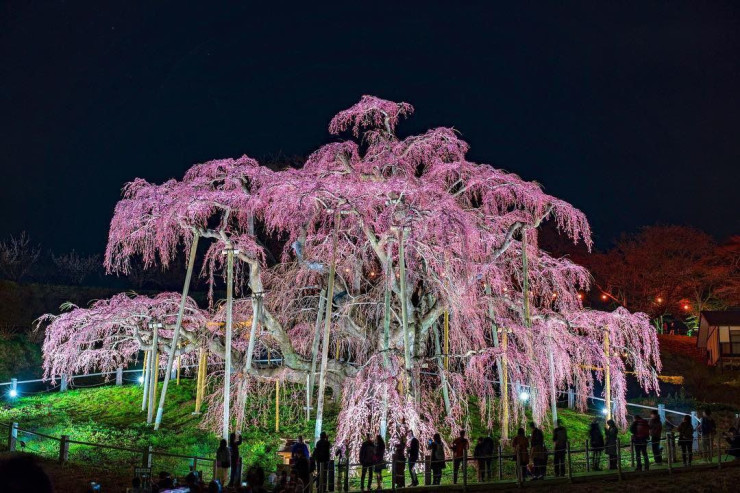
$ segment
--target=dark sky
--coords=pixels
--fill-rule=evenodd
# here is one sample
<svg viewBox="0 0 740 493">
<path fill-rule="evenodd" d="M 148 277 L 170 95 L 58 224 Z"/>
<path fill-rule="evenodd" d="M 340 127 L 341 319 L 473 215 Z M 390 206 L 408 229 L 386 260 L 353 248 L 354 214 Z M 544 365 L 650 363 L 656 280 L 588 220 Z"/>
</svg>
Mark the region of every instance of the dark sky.
<svg viewBox="0 0 740 493">
<path fill-rule="evenodd" d="M 435 126 L 454 126 L 472 146 L 470 157 L 541 182 L 547 191 L 583 209 L 591 221 L 597 242 L 604 247 L 621 232 L 657 222 L 696 225 L 721 239 L 740 230 L 738 187 L 740 163 L 740 4 L 736 2 L 606 2 L 521 2 L 521 7 L 465 2 L 348 2 L 329 8 L 308 6 L 301 12 L 286 4 L 264 9 L 275 2 L 242 2 L 230 8 L 192 2 L 4 2 L 0 16 L 0 211 L 0 237 L 25 230 L 48 249 L 99 252 L 104 248 L 111 214 L 123 183 L 139 176 L 155 182 L 182 175 L 191 164 L 214 158 L 308 153 L 330 139 L 326 129 L 332 115 L 367 94 L 415 104 L 417 114 L 400 127 L 403 135 Z"/>
</svg>

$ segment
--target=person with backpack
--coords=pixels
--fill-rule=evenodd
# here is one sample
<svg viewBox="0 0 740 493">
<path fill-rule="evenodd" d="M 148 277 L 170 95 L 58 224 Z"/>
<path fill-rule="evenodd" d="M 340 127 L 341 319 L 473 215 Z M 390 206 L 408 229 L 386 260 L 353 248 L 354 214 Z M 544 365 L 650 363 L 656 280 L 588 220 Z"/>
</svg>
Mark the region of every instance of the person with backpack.
<svg viewBox="0 0 740 493">
<path fill-rule="evenodd" d="M 542 430 L 536 426 L 534 422 L 530 422 L 531 432 L 531 453 L 533 465 L 533 480 L 539 480 L 544 479 L 546 473 L 547 457 L 547 451 L 545 447 L 545 443 L 544 434 Z"/>
<path fill-rule="evenodd" d="M 465 455 L 469 447 L 469 443 L 465 436 L 465 430 L 460 430 L 459 436 L 452 442 L 453 458 L 453 483 L 457 484 L 459 469 L 464 460 Z"/>
<path fill-rule="evenodd" d="M 414 436 L 413 431 L 409 432 L 410 439 L 407 452 L 408 462 L 408 467 L 411 480 L 411 486 L 418 486 L 419 484 L 418 478 L 417 474 L 415 470 L 415 466 L 419 459 L 419 451 L 420 445 L 418 439 Z"/>
<path fill-rule="evenodd" d="M 367 487 L 368 491 L 372 489 L 373 468 L 375 459 L 375 445 L 370 434 L 367 434 L 365 440 L 360 447 L 359 456 L 359 461 L 362 468 L 361 475 L 361 480 L 360 487 L 361 491 L 364 491 L 366 473 L 367 475 Z"/>
<path fill-rule="evenodd" d="M 618 450 L 618 436 L 619 432 L 615 422 L 611 419 L 609 419 L 606 424 L 605 433 L 605 451 L 609 458 L 609 469 L 614 470 L 618 469 L 618 459 L 619 455 Z"/>
<path fill-rule="evenodd" d="M 592 471 L 600 471 L 601 456 L 604 448 L 604 439 L 597 418 L 590 425 L 589 435 L 591 452 L 592 466 Z"/>
<path fill-rule="evenodd" d="M 693 451 L 694 428 L 691 422 L 691 418 L 689 415 L 685 415 L 682 421 L 677 428 L 677 431 L 679 435 L 678 442 L 682 453 L 683 465 L 686 466 L 691 466 Z"/>
<path fill-rule="evenodd" d="M 519 428 L 515 437 L 512 441 L 512 446 L 514 449 L 515 454 L 514 456 L 517 463 L 517 478 L 522 482 L 524 482 L 526 478 L 529 462 L 529 441 L 526 436 L 524 428 Z"/>
<path fill-rule="evenodd" d="M 405 439 L 402 435 L 396 445 L 392 457 L 392 483 L 395 488 L 405 488 L 405 474 L 406 456 L 405 458 L 406 443 Z"/>
<path fill-rule="evenodd" d="M 328 475 L 328 467 L 331 456 L 331 444 L 326 433 L 321 431 L 319 440 L 316 443 L 313 454 L 313 459 L 317 472 L 322 472 L 321 476 L 318 481 L 320 486 L 319 491 L 326 491 Z"/>
<path fill-rule="evenodd" d="M 484 450 L 483 437 L 479 437 L 476 443 L 473 453 L 473 457 L 476 462 L 477 466 L 477 476 L 478 482 L 483 482 L 485 477 L 485 454 Z"/>
<path fill-rule="evenodd" d="M 495 443 L 492 437 L 489 435 L 483 438 L 483 442 L 485 462 L 485 480 L 489 482 L 492 478 L 492 468 L 493 458 L 496 447 Z"/>
<path fill-rule="evenodd" d="M 226 439 L 221 439 L 219 446 L 216 452 L 216 479 L 218 479 L 221 485 L 225 485 L 229 478 L 229 470 L 231 466 L 231 453 Z"/>
<path fill-rule="evenodd" d="M 650 433 L 649 423 L 638 415 L 635 414 L 633 422 L 630 428 L 630 432 L 632 435 L 632 441 L 634 446 L 637 464 L 636 471 L 642 471 L 643 467 L 642 462 L 644 457 L 645 471 L 649 470 L 649 461 L 647 451 L 647 444 Z"/>
<path fill-rule="evenodd" d="M 377 435 L 375 440 L 374 459 L 374 469 L 376 474 L 377 486 L 377 490 L 382 490 L 382 471 L 386 468 L 385 457 L 385 443 L 383 439 L 380 435 Z"/>
<path fill-rule="evenodd" d="M 657 410 L 651 410 L 651 416 L 649 422 L 650 441 L 655 464 L 662 464 L 662 448 L 660 443 L 663 427 Z"/>
<path fill-rule="evenodd" d="M 714 420 L 711 416 L 711 409 L 705 408 L 700 423 L 698 427 L 701 435 L 702 452 L 704 455 L 705 460 L 712 461 L 712 448 L 713 442 L 716 432 L 716 424 Z"/>
<path fill-rule="evenodd" d="M 442 470 L 446 467 L 444 447 L 439 433 L 435 433 L 433 439 L 429 441 L 429 446 L 431 453 L 431 464 L 433 479 L 432 485 L 441 485 Z"/>
<path fill-rule="evenodd" d="M 566 428 L 562 425 L 562 420 L 558 420 L 556 428 L 553 431 L 554 455 L 554 459 L 555 477 L 565 477 L 565 462 L 567 450 L 568 438 Z"/>
<path fill-rule="evenodd" d="M 231 456 L 230 463 L 231 461 L 231 472 L 228 487 L 238 487 L 241 483 L 241 459 L 239 453 L 239 447 L 242 443 L 242 437 L 240 432 L 237 437 L 237 433 L 232 432 L 229 437 L 229 445 Z"/>
</svg>

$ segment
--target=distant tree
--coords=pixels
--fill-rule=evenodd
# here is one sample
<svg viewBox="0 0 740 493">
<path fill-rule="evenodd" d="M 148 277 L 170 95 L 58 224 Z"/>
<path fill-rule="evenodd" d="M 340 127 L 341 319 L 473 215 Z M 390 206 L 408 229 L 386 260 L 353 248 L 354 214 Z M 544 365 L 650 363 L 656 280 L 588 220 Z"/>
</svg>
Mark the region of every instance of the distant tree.
<svg viewBox="0 0 740 493">
<path fill-rule="evenodd" d="M 18 282 L 28 273 L 31 268 L 38 260 L 41 250 L 40 245 L 31 244 L 30 239 L 24 230 L 18 237 L 10 236 L 8 240 L 0 242 L 0 271 L 5 278 Z"/>
<path fill-rule="evenodd" d="M 700 310 L 721 308 L 732 303 L 733 293 L 737 300 L 737 267 L 734 267 L 736 288 L 732 288 L 732 262 L 738 262 L 737 242 L 718 248 L 714 240 L 703 232 L 689 226 L 646 226 L 637 234 L 623 235 L 612 249 L 581 259 L 593 274 L 598 288 L 615 302 L 631 310 L 642 311 L 654 317 L 670 314 L 676 316 L 697 315 Z"/>
<path fill-rule="evenodd" d="M 51 251 L 51 257 L 56 269 L 56 276 L 61 280 L 66 283 L 77 285 L 81 285 L 89 275 L 100 269 L 102 265 L 101 259 L 99 255 L 89 255 L 83 256 L 72 250 L 71 252 L 57 256 Z"/>
</svg>

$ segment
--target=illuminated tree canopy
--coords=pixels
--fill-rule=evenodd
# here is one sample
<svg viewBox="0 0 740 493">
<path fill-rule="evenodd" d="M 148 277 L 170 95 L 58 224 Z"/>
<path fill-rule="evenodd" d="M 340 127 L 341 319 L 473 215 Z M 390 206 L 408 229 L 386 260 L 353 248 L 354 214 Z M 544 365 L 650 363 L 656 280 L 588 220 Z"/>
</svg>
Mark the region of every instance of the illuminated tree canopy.
<svg viewBox="0 0 740 493">
<path fill-rule="evenodd" d="M 235 421 L 244 423 L 244 394 L 260 389 L 258 383 L 275 379 L 304 386 L 311 369 L 314 335 L 321 321 L 319 292 L 326 286 L 331 264 L 336 262 L 336 285 L 332 301 L 327 384 L 342 401 L 337 440 L 360 443 L 364 432 L 380 427 L 385 418 L 391 436 L 410 427 L 421 436 L 440 427 L 455 430 L 462 426 L 471 396 L 476 396 L 483 421 L 494 427 L 506 412 L 523 420 L 523 403 L 516 398 L 520 384 L 532 389 L 530 404 L 535 421 L 545 420 L 554 392 L 574 385 L 582 395 L 590 394 L 604 367 L 609 367 L 618 421 L 625 418 L 626 370 L 633 371 L 645 390 L 657 389 L 656 370 L 660 369 L 657 340 L 646 316 L 621 309 L 608 313 L 584 309 L 577 293 L 589 285 L 588 271 L 564 258 L 554 258 L 538 248 L 536 231 L 544 221 L 553 221 L 562 235 L 591 247 L 589 224 L 581 211 L 512 173 L 466 160 L 468 146 L 452 128 L 436 128 L 422 134 L 399 139 L 395 127 L 414 111 L 411 105 L 365 96 L 357 104 L 335 116 L 328 129 L 339 139 L 316 150 L 300 169 L 270 170 L 248 157 L 212 161 L 192 167 L 183 178 L 156 185 L 139 178 L 128 184 L 112 220 L 105 260 L 107 271 L 125 273 L 137 255 L 149 266 L 167 266 L 182 248 L 187 252 L 195 235 L 211 241 L 202 261 L 202 274 L 213 281 L 224 273 L 224 248 L 237 248 L 237 286 L 250 297 L 234 302 L 235 337 L 232 350 Z M 172 293 L 154 298 L 120 296 L 46 320 L 45 360 L 48 377 L 80 369 L 107 368 L 128 362 L 147 344 L 146 317 L 172 320 L 178 304 Z M 206 345 L 214 358 L 224 357 L 222 304 L 199 310 L 191 300 L 184 323 L 183 353 Z M 246 365 L 252 314 L 260 313 L 256 344 L 281 356 L 281 366 Z M 277 239 L 283 250 L 271 253 L 279 262 L 267 262 L 267 238 Z M 444 353 L 443 318 L 449 316 L 449 353 Z M 220 412 L 215 399 L 208 413 Z M 612 350 L 603 349 L 607 335 Z"/>
</svg>

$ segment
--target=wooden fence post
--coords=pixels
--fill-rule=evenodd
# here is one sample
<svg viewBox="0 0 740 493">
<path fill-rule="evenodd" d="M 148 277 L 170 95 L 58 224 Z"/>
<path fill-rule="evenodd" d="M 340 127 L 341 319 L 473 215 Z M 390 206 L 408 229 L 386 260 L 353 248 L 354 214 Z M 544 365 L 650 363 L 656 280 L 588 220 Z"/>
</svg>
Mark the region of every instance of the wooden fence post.
<svg viewBox="0 0 740 493">
<path fill-rule="evenodd" d="M 699 450 L 698 436 L 698 432 L 696 429 L 699 423 L 699 420 L 697 416 L 697 411 L 691 411 L 691 418 L 692 428 L 694 428 L 693 436 L 693 440 L 692 447 L 695 452 Z"/>
<path fill-rule="evenodd" d="M 663 404 L 658 404 L 657 407 L 658 414 L 660 419 L 661 423 L 665 423 L 666 417 L 665 409 L 665 405 Z"/>
<path fill-rule="evenodd" d="M 586 468 L 586 472 L 590 472 L 589 450 L 589 442 L 587 439 L 585 442 L 585 452 Z"/>
<path fill-rule="evenodd" d="M 68 390 L 68 375 L 65 374 L 61 376 L 60 388 L 60 392 L 64 392 Z"/>
<path fill-rule="evenodd" d="M 69 442 L 69 435 L 61 435 L 60 442 L 59 461 L 62 465 L 68 462 Z"/>
<path fill-rule="evenodd" d="M 618 477 L 621 481 L 622 479 L 622 465 L 621 450 L 621 446 L 619 438 L 617 438 L 617 461 Z"/>
<path fill-rule="evenodd" d="M 571 452 L 570 441 L 567 441 L 566 446 L 567 446 L 567 450 L 568 470 L 568 477 L 570 482 L 573 482 L 572 461 Z"/>
<path fill-rule="evenodd" d="M 425 455 L 424 462 L 424 485 L 426 486 L 431 485 L 432 481 L 431 474 L 432 474 L 431 469 L 431 455 Z M 372 469 L 370 472 L 371 476 L 372 481 Z M 362 488 L 364 489 L 364 485 Z"/>
<path fill-rule="evenodd" d="M 465 490 L 467 487 L 467 449 L 463 449 L 463 458 L 462 462 L 463 472 L 463 489 Z"/>
<path fill-rule="evenodd" d="M 18 430 L 18 422 L 13 422 L 9 429 L 8 444 L 8 448 L 10 452 L 14 452 L 16 450 L 16 446 Z"/>
<path fill-rule="evenodd" d="M 575 392 L 573 387 L 569 387 L 567 392 L 568 406 L 569 409 L 574 409 L 575 407 Z"/>
<path fill-rule="evenodd" d="M 10 390 L 11 394 L 11 397 L 17 397 L 17 378 L 11 378 L 11 386 Z"/>
<path fill-rule="evenodd" d="M 498 476 L 499 480 L 503 480 L 503 451 L 501 443 L 499 443 L 498 448 Z"/>
<path fill-rule="evenodd" d="M 120 387 L 123 383 L 123 368 L 119 366 L 116 370 L 116 385 Z"/>
<path fill-rule="evenodd" d="M 672 474 L 673 450 L 672 444 L 673 440 L 673 435 L 671 431 L 666 434 L 666 441 L 668 461 L 668 468 L 669 474 Z"/>
</svg>

